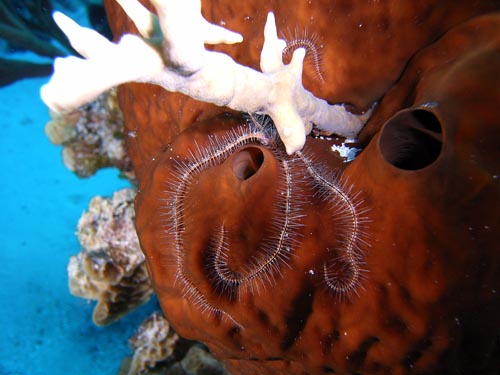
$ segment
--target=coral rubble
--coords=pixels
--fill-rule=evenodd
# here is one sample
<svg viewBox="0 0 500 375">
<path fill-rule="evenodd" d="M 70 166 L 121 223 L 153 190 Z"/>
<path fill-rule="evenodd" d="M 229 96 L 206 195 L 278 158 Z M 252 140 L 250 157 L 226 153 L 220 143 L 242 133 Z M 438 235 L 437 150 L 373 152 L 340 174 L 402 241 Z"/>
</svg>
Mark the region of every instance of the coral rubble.
<svg viewBox="0 0 500 375">
<path fill-rule="evenodd" d="M 133 179 L 132 167 L 125 150 L 123 128 L 123 117 L 116 98 L 116 90 L 110 90 L 100 96 L 94 101 L 68 113 L 61 114 L 50 111 L 52 119 L 47 124 L 45 130 L 48 137 L 52 143 L 63 146 L 63 161 L 67 168 L 72 171 L 80 177 L 88 177 L 94 174 L 99 169 L 107 167 L 116 167 L 129 178 Z"/>
<path fill-rule="evenodd" d="M 117 192 L 111 198 L 94 197 L 90 203 L 89 209 L 81 218 L 78 224 L 78 238 L 83 248 L 79 254 L 70 258 L 68 266 L 69 284 L 70 290 L 73 295 L 98 301 L 93 314 L 93 319 L 96 325 L 106 325 L 116 320 L 147 301 L 153 293 L 147 273 L 143 254 L 140 248 L 134 226 L 134 215 L 133 201 L 135 193 L 132 189 L 125 189 Z"/>
</svg>

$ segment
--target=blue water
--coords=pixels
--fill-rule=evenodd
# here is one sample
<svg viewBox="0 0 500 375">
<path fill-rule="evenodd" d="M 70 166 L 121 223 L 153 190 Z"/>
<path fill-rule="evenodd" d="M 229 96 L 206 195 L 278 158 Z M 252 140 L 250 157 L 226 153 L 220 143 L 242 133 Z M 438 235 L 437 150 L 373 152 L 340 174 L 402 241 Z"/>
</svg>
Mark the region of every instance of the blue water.
<svg viewBox="0 0 500 375">
<path fill-rule="evenodd" d="M 47 109 L 39 98 L 38 89 L 47 79 L 28 79 L 0 89 L 0 283 L 0 375 L 37 374 L 65 375 L 116 374 L 123 356 L 132 354 L 126 342 L 138 325 L 156 306 L 154 300 L 113 325 L 106 327 L 95 327 L 91 320 L 94 303 L 71 296 L 68 290 L 66 267 L 69 257 L 79 252 L 80 248 L 75 235 L 76 224 L 82 212 L 87 209 L 89 200 L 96 195 L 110 196 L 116 190 L 129 186 L 127 181 L 119 179 L 117 170 L 105 170 L 88 179 L 79 179 L 64 167 L 61 160 L 61 148 L 50 144 L 44 133 L 44 126 L 49 118 Z"/>
</svg>

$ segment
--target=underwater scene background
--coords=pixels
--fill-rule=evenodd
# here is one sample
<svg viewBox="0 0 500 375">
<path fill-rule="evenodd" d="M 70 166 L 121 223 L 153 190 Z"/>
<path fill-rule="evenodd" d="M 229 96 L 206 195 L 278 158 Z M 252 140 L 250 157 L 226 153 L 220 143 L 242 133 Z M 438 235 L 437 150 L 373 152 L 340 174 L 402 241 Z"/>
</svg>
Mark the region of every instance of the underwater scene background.
<svg viewBox="0 0 500 375">
<path fill-rule="evenodd" d="M 0 330 L 0 374 L 290 375 L 407 373 L 412 374 L 498 374 L 500 367 L 500 255 L 498 243 L 500 228 L 500 131 L 500 1 L 300 0 L 250 0 L 246 2 L 198 0 L 0 0 L 0 241 Z"/>
</svg>

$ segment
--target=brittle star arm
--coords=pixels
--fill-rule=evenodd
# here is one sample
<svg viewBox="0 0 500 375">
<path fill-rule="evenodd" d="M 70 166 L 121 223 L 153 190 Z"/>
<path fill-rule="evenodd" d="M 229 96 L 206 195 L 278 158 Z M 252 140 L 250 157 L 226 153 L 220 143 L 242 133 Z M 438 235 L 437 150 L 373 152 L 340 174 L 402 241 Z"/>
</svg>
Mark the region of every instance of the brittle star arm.
<svg viewBox="0 0 500 375">
<path fill-rule="evenodd" d="M 117 0 L 138 28 L 140 35 L 125 34 L 117 44 L 111 42 L 93 30 L 82 27 L 61 13 L 54 13 L 54 20 L 67 36 L 73 47 L 85 58 L 69 57 L 56 59 L 52 78 L 41 90 L 42 100 L 55 111 L 65 111 L 73 109 L 94 99 L 101 93 L 119 84 L 129 82 L 145 82 L 159 85 L 172 92 L 181 92 L 195 99 L 246 112 L 267 114 L 272 118 L 288 153 L 292 154 L 302 148 L 310 124 L 348 138 L 355 137 L 371 113 L 360 116 L 352 114 L 341 105 L 331 105 L 304 89 L 301 81 L 305 49 L 295 49 L 291 62 L 287 65 L 283 64 L 282 53 L 286 43 L 278 38 L 273 12 L 269 13 L 264 31 L 265 39 L 261 55 L 261 72 L 239 64 L 226 54 L 205 50 L 205 44 L 236 43 L 243 41 L 241 35 L 205 21 L 201 13 L 201 0 L 151 0 L 159 16 L 151 13 L 136 0 Z"/>
</svg>

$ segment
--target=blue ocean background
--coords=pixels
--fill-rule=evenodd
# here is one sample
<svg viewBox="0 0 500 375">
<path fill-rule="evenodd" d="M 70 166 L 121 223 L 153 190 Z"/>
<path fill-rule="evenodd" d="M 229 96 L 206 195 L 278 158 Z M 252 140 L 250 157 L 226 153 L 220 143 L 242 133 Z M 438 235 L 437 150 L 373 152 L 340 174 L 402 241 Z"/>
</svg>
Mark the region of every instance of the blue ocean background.
<svg viewBox="0 0 500 375">
<path fill-rule="evenodd" d="M 40 100 L 39 89 L 49 78 L 22 79 L 0 89 L 0 245 L 0 375 L 63 375 L 116 374 L 124 357 L 132 354 L 127 341 L 150 312 L 158 308 L 154 300 L 110 326 L 97 328 L 92 322 L 92 313 L 95 302 L 74 297 L 69 293 L 66 267 L 70 256 L 77 254 L 81 250 L 75 234 L 78 219 L 87 208 L 90 200 L 95 195 L 110 196 L 117 190 L 130 186 L 128 181 L 120 178 L 117 169 L 102 170 L 89 179 L 80 179 L 64 167 L 61 156 L 62 148 L 51 144 L 44 133 L 44 127 L 49 118 L 49 110 Z M 28 53 L 11 52 L 13 57 L 36 61 L 38 56 Z M 9 50 L 3 50 L 2 57 L 9 57 Z"/>
</svg>

